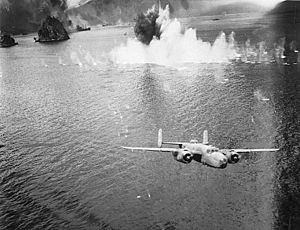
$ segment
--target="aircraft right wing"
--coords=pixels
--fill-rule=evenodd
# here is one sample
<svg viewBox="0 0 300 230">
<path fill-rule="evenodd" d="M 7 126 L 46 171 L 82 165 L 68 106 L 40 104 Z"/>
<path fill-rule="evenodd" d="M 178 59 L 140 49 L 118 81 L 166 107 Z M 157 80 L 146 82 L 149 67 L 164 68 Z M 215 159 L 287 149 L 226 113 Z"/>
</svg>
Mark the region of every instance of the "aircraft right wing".
<svg viewBox="0 0 300 230">
<path fill-rule="evenodd" d="M 234 151 L 238 153 L 242 153 L 257 152 L 274 152 L 280 150 L 278 149 L 231 149 Z"/>
<path fill-rule="evenodd" d="M 179 150 L 175 148 L 157 148 L 141 147 L 126 147 L 122 146 L 122 148 L 132 150 L 136 150 L 149 151 L 164 152 L 176 152 Z"/>
</svg>

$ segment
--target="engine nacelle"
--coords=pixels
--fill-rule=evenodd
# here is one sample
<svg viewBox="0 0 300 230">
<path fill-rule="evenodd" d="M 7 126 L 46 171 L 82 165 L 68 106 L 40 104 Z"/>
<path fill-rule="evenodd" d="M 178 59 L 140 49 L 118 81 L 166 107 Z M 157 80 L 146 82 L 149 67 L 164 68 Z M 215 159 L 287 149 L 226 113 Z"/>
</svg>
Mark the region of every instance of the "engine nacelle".
<svg viewBox="0 0 300 230">
<path fill-rule="evenodd" d="M 183 163 L 187 164 L 191 162 L 193 159 L 193 155 L 189 150 L 185 149 L 179 149 L 181 150 L 172 153 L 175 160 L 180 162 Z"/>
<path fill-rule="evenodd" d="M 228 159 L 228 163 L 233 164 L 237 163 L 240 159 L 240 155 L 236 152 L 233 150 L 224 150 L 223 153 L 227 158 Z"/>
</svg>

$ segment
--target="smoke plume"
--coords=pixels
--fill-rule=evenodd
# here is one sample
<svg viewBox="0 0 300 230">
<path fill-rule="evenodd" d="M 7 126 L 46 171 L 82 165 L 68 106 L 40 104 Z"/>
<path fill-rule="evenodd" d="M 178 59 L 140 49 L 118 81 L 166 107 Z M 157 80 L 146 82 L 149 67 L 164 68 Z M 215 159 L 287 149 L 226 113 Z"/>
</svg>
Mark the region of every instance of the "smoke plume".
<svg viewBox="0 0 300 230">
<path fill-rule="evenodd" d="M 147 14 L 142 13 L 138 14 L 136 21 L 136 23 L 134 29 L 135 34 L 138 40 L 145 44 L 149 45 L 149 44 L 153 38 L 153 37 L 160 38 L 160 25 L 155 21 L 158 19 L 159 15 L 158 11 L 153 7 L 153 8 L 146 13 Z"/>
</svg>

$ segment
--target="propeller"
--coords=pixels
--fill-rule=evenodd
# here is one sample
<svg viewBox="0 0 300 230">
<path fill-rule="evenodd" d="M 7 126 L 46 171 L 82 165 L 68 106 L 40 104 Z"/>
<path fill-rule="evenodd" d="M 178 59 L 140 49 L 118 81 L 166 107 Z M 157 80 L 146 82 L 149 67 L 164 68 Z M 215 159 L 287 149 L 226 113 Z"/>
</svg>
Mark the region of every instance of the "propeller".
<svg viewBox="0 0 300 230">
<path fill-rule="evenodd" d="M 233 151 L 231 151 L 231 161 L 235 163 L 237 163 L 240 159 L 240 155 L 237 153 Z"/>
<path fill-rule="evenodd" d="M 188 162 L 191 162 L 193 159 L 193 157 L 191 153 L 187 153 L 183 155 L 183 159 Z"/>
</svg>

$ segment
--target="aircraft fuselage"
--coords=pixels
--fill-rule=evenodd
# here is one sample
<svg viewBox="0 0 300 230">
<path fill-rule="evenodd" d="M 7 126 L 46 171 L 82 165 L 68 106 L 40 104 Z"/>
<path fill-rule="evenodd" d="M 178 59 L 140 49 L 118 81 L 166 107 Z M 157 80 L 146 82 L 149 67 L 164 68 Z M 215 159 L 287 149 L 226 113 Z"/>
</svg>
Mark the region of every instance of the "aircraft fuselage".
<svg viewBox="0 0 300 230">
<path fill-rule="evenodd" d="M 193 160 L 194 160 L 203 164 L 209 166 L 217 168 L 224 168 L 227 166 L 228 160 L 226 156 L 215 147 L 210 145 L 205 145 L 201 143 L 183 143 L 181 147 L 183 149 L 187 149 L 193 156 Z"/>
</svg>

